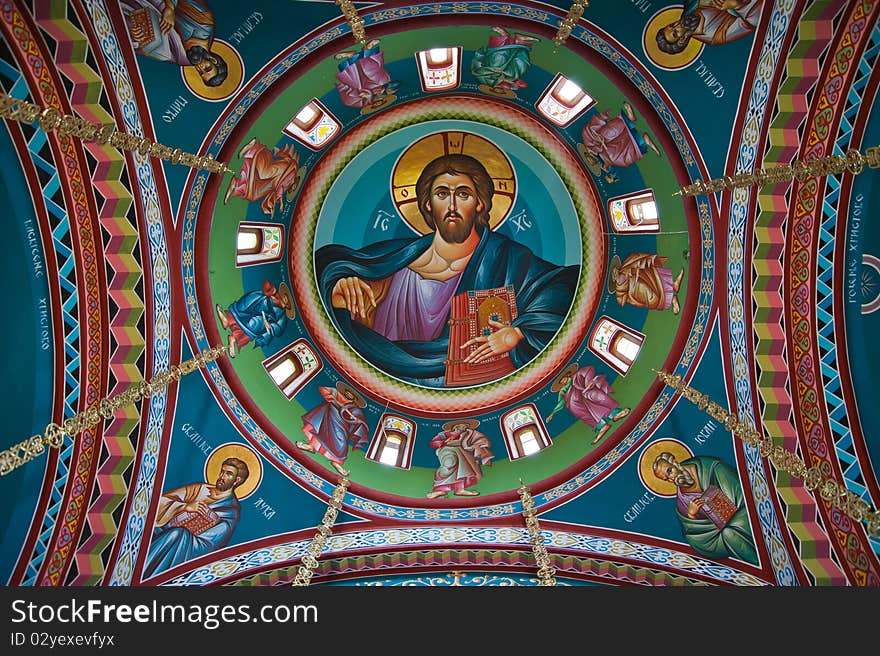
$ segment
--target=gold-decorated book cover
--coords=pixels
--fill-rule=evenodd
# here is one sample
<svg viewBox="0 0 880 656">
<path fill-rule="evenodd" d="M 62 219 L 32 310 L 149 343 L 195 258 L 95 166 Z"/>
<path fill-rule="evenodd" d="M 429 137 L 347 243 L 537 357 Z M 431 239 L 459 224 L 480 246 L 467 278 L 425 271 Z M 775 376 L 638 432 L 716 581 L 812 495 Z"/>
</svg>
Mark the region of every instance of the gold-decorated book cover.
<svg viewBox="0 0 880 656">
<path fill-rule="evenodd" d="M 220 517 L 216 512 L 209 510 L 207 514 L 185 511 L 178 513 L 168 524 L 173 527 L 184 527 L 194 535 L 198 535 L 220 523 Z"/>
<path fill-rule="evenodd" d="M 494 356 L 478 364 L 465 363 L 463 359 L 479 347 L 479 343 L 462 348 L 468 341 L 479 336 L 489 336 L 495 329 L 489 324 L 490 320 L 509 325 L 517 316 L 515 293 L 511 285 L 487 290 L 468 290 L 453 297 L 449 319 L 450 331 L 446 367 L 445 386 L 450 387 L 458 387 L 490 382 L 513 372 L 515 368 L 508 354 Z"/>
<path fill-rule="evenodd" d="M 736 511 L 736 507 L 733 502 L 721 489 L 713 485 L 707 487 L 702 496 L 705 501 L 702 508 L 711 521 L 720 529 L 727 525 L 733 515 Z"/>
</svg>

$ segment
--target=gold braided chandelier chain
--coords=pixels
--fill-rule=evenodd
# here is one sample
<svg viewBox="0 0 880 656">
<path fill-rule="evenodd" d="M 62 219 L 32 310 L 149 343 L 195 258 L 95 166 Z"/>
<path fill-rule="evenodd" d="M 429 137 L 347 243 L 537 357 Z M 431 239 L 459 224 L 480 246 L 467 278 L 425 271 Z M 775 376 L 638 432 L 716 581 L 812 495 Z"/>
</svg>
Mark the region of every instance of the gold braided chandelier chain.
<svg viewBox="0 0 880 656">
<path fill-rule="evenodd" d="M 589 7 L 589 0 L 574 0 L 565 18 L 559 22 L 558 30 L 553 40 L 555 45 L 554 52 L 568 39 L 583 13 L 585 7 Z"/>
<path fill-rule="evenodd" d="M 821 467 L 816 465 L 810 467 L 795 453 L 775 444 L 772 437 L 763 433 L 727 411 L 704 394 L 684 383 L 681 374 L 671 375 L 666 371 L 655 371 L 660 379 L 723 425 L 725 429 L 748 444 L 758 447 L 759 454 L 764 458 L 768 458 L 775 467 L 798 479 L 803 479 L 805 488 L 811 492 L 817 490 L 821 498 L 857 522 L 866 522 L 867 533 L 872 537 L 880 537 L 880 512 L 874 509 L 858 495 L 852 492 L 831 477 L 826 475 Z"/>
<path fill-rule="evenodd" d="M 519 492 L 523 507 L 523 514 L 528 532 L 530 536 L 530 541 L 537 566 L 537 572 L 540 586 L 556 586 L 555 569 L 552 565 L 549 553 L 544 543 L 544 539 L 535 510 L 535 502 L 528 487 L 520 480 Z"/>
<path fill-rule="evenodd" d="M 121 393 L 102 399 L 96 404 L 58 424 L 53 422 L 47 425 L 43 433 L 32 436 L 0 453 L 0 476 L 4 476 L 44 453 L 47 447 L 57 449 L 63 445 L 65 436 L 74 439 L 76 435 L 105 421 L 113 419 L 115 410 L 135 404 L 163 390 L 171 383 L 217 359 L 226 352 L 226 346 L 217 346 L 205 350 L 194 357 L 170 368 L 154 376 L 149 382 L 145 380 L 132 384 Z"/>
<path fill-rule="evenodd" d="M 200 156 L 158 143 L 146 138 L 117 130 L 112 124 L 104 125 L 91 122 L 72 115 L 63 114 L 54 107 L 43 108 L 36 104 L 21 100 L 0 91 L 0 117 L 29 124 L 37 123 L 40 129 L 48 133 L 54 131 L 62 136 L 69 135 L 85 142 L 94 142 L 100 145 L 108 144 L 121 150 L 135 151 L 144 156 L 149 156 L 212 173 L 234 173 L 227 164 L 216 160 L 212 154 Z"/>
<path fill-rule="evenodd" d="M 347 477 L 341 477 L 331 496 L 328 501 L 328 506 L 317 532 L 309 546 L 307 553 L 303 556 L 292 586 L 299 587 L 309 587 L 314 571 L 318 564 L 317 559 L 322 552 L 330 535 L 337 517 L 350 482 Z"/>
<path fill-rule="evenodd" d="M 365 47 L 367 42 L 364 26 L 364 19 L 358 13 L 356 8 L 351 0 L 335 0 L 336 4 L 340 6 L 341 11 L 352 31 L 354 38 L 361 46 Z"/>
<path fill-rule="evenodd" d="M 844 155 L 833 155 L 807 161 L 796 160 L 790 164 L 772 166 L 734 175 L 711 179 L 707 181 L 699 180 L 674 192 L 674 196 L 688 197 L 734 189 L 774 185 L 793 180 L 803 183 L 812 178 L 839 174 L 847 171 L 855 175 L 862 173 L 866 164 L 871 170 L 880 167 L 880 145 L 866 149 L 864 154 L 855 149 L 851 149 Z"/>
</svg>

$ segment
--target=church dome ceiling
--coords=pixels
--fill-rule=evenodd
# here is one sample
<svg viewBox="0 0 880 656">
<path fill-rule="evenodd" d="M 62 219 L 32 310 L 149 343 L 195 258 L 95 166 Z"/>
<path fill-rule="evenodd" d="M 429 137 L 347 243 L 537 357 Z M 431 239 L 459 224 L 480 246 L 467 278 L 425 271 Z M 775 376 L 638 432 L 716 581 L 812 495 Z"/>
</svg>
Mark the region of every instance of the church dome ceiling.
<svg viewBox="0 0 880 656">
<path fill-rule="evenodd" d="M 178 2 L 170 28 L 157 0 L 72 0 L 66 3 L 11 4 L 0 15 L 0 89 L 7 96 L 135 135 L 145 143 L 79 138 L 43 119 L 4 114 L 2 180 L 13 245 L 2 267 L 16 313 L 6 362 L 8 446 L 93 408 L 107 415 L 21 467 L 9 455 L 0 490 L 16 501 L 3 523 L 0 577 L 11 585 L 273 585 L 293 583 L 341 476 L 338 517 L 314 571 L 313 585 L 537 585 L 521 493 L 527 485 L 559 585 L 878 585 L 877 530 L 875 355 L 868 346 L 880 305 L 879 242 L 870 221 L 880 122 L 877 111 L 878 3 L 739 1 L 722 10 L 705 1 L 591 3 L 564 40 L 557 33 L 571 3 L 415 3 L 404 0 L 355 6 L 365 22 L 361 41 L 335 3 Z M 679 190 L 695 182 L 851 152 L 867 153 L 863 171 L 796 172 L 795 179 L 689 195 Z M 742 435 L 752 426 L 849 494 L 849 515 L 820 494 L 807 475 L 792 476 Z M 217 359 L 156 387 L 137 403 L 113 410 L 100 402 L 218 345 Z M 676 391 L 657 372 L 672 374 L 706 398 Z"/>
</svg>

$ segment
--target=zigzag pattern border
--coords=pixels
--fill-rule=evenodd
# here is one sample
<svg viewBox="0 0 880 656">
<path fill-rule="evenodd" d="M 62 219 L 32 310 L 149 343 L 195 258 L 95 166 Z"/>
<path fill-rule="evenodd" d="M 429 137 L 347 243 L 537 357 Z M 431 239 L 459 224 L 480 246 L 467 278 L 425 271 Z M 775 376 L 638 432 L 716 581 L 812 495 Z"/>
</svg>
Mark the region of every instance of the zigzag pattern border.
<svg viewBox="0 0 880 656">
<path fill-rule="evenodd" d="M 76 411 L 76 395 L 78 387 L 79 359 L 78 296 L 76 282 L 76 270 L 73 263 L 72 251 L 61 241 L 69 230 L 69 221 L 65 208 L 51 201 L 60 185 L 54 161 L 47 160 L 39 154 L 47 145 L 47 134 L 37 129 L 27 144 L 28 153 L 34 166 L 44 171 L 50 177 L 42 189 L 32 190 L 34 199 L 41 197 L 46 209 L 46 215 L 49 219 L 53 243 L 42 245 L 47 249 L 51 247 L 59 264 L 57 273 L 59 289 L 65 290 L 58 298 L 69 295 L 61 304 L 63 342 L 62 347 L 65 354 L 65 369 L 60 381 L 56 379 L 56 385 L 60 384 L 64 398 L 64 414 L 71 417 Z M 52 490 L 41 519 L 35 518 L 31 526 L 41 525 L 20 585 L 33 585 L 45 557 L 47 546 L 56 524 L 73 452 L 73 442 L 67 441 L 59 451 L 55 471 L 45 473 L 53 478 Z M 10 80 L 6 92 L 13 97 L 34 102 L 21 72 L 0 59 L 0 76 Z M 47 149 L 48 157 L 52 159 L 52 153 Z"/>
<path fill-rule="evenodd" d="M 813 294 L 815 284 L 810 275 L 816 255 L 816 241 L 819 231 L 821 205 L 828 188 L 824 181 L 813 178 L 802 183 L 795 181 L 792 187 L 792 206 L 789 211 L 791 219 L 785 257 L 791 268 L 791 276 L 786 278 L 787 290 L 786 312 L 790 323 L 789 331 L 793 344 L 789 367 L 798 374 L 797 396 L 798 420 L 802 427 L 802 444 L 810 464 L 823 468 L 827 475 L 835 476 L 837 468 L 843 469 L 835 458 L 833 437 L 824 400 L 820 403 L 822 376 L 817 343 L 816 309 Z M 852 65 L 866 49 L 866 36 L 880 14 L 880 1 L 862 0 L 851 5 L 829 68 L 822 79 L 804 138 L 801 156 L 805 159 L 824 156 L 834 149 L 835 141 L 831 131 L 837 129 L 845 106 L 841 89 L 851 89 L 857 68 Z M 880 562 L 870 549 L 864 528 L 825 501 L 819 505 L 842 564 L 854 585 L 880 585 Z"/>
<path fill-rule="evenodd" d="M 153 359 L 151 371 L 161 371 L 169 368 L 171 340 L 171 305 L 168 250 L 159 203 L 159 195 L 150 158 L 132 151 L 138 183 L 139 196 L 147 226 L 153 301 L 151 313 Z M 120 549 L 109 581 L 109 585 L 129 585 L 132 581 L 134 565 L 138 551 L 157 469 L 158 456 L 167 403 L 167 390 L 162 391 L 150 397 L 145 438 L 140 455 L 140 463 L 133 495 L 133 502 L 122 537 Z M 125 129 L 128 133 L 145 136 L 131 81 L 126 70 L 120 48 L 103 0 L 81 0 L 98 37 L 102 55 L 113 77 L 113 86 L 121 106 Z"/>
<path fill-rule="evenodd" d="M 137 296 L 136 288 L 143 276 L 136 252 L 139 240 L 138 229 L 125 217 L 133 201 L 131 193 L 120 180 L 127 165 L 124 156 L 114 147 L 91 143 L 84 146 L 97 162 L 91 180 L 94 188 L 105 200 L 99 207 L 98 219 L 108 236 L 106 258 L 113 273 L 107 284 L 109 296 L 118 308 L 109 325 L 112 348 L 109 365 L 117 386 L 107 391 L 116 393 L 141 377 L 137 369 L 137 361 L 144 349 L 144 339 L 137 325 L 143 322 L 144 302 Z M 102 437 L 108 455 L 98 468 L 96 476 L 97 496 L 85 515 L 91 534 L 81 541 L 74 555 L 77 572 L 71 583 L 75 585 L 92 585 L 102 577 L 104 568 L 101 555 L 115 537 L 117 528 L 112 513 L 125 498 L 128 489 L 123 475 L 134 460 L 135 447 L 132 443 L 132 434 L 139 424 L 139 415 L 133 407 L 119 410 L 114 419 L 106 424 Z M 90 46 L 86 36 L 69 18 L 71 4 L 64 2 L 52 2 L 49 6 L 38 3 L 34 8 L 34 17 L 39 28 L 51 36 L 58 45 L 53 61 L 60 72 L 72 82 L 71 108 L 85 119 L 102 124 L 115 123 L 115 119 L 98 103 L 103 79 L 85 62 Z"/>
<path fill-rule="evenodd" d="M 786 235 L 788 202 L 786 196 L 787 187 L 763 190 L 758 194 L 752 251 L 752 302 L 755 306 L 752 317 L 757 393 L 764 401 L 762 420 L 770 434 L 780 439 L 781 445 L 793 450 L 797 448 L 797 435 L 793 420 L 793 402 L 791 398 L 784 313 L 783 283 L 785 272 L 782 256 Z M 842 10 L 820 1 L 812 4 L 800 18 L 798 35 L 785 60 L 786 76 L 779 85 L 775 99 L 780 112 L 769 122 L 765 161 L 787 162 L 795 157 L 800 139 L 799 128 L 806 119 L 808 104 L 805 99 L 815 85 L 834 32 L 834 18 Z M 829 546 L 829 538 L 822 525 L 813 495 L 804 488 L 802 481 L 777 471 L 775 482 L 777 493 L 785 506 L 784 512 L 789 531 L 799 545 L 800 560 L 808 573 L 818 584 L 844 584 L 845 580 Z M 751 391 L 748 379 L 744 378 L 743 394 L 739 395 L 740 408 L 751 408 Z M 759 467 L 757 451 L 751 446 L 749 455 L 755 459 L 755 467 Z M 736 193 L 737 199 L 745 194 Z"/>
<path fill-rule="evenodd" d="M 80 381 L 73 395 L 78 409 L 95 405 L 102 395 L 104 337 L 102 329 L 106 322 L 102 314 L 100 275 L 97 264 L 101 259 L 102 246 L 94 234 L 89 213 L 89 199 L 82 168 L 78 156 L 78 145 L 70 135 L 46 135 L 49 141 L 56 144 L 65 164 L 56 170 L 61 188 L 65 190 L 71 204 L 69 216 L 75 220 L 75 230 L 71 231 L 73 257 L 69 260 L 78 272 L 78 282 L 84 295 L 80 309 L 84 309 L 85 321 L 78 321 L 77 331 L 84 329 L 85 344 L 80 344 Z M 56 585 L 60 580 L 73 544 L 81 529 L 79 509 L 83 504 L 83 498 L 91 486 L 90 474 L 97 443 L 97 428 L 82 431 L 74 444 L 65 487 L 66 505 L 57 515 L 62 521 L 55 526 L 37 578 L 41 578 L 41 584 Z M 61 101 L 62 95 L 56 87 L 26 17 L 18 6 L 5 1 L 0 8 L 0 25 L 19 61 L 26 62 L 27 69 L 34 78 L 36 104 L 65 111 Z M 65 417 L 71 404 L 66 401 Z"/>
<path fill-rule="evenodd" d="M 833 254 L 838 228 L 845 232 L 845 220 L 838 225 L 840 192 L 842 181 L 840 175 L 830 175 L 825 179 L 832 192 L 825 197 L 823 204 L 823 216 L 819 229 L 816 282 L 817 306 L 816 321 L 825 403 L 836 454 L 847 488 L 862 498 L 869 491 L 865 485 L 857 481 L 862 475 L 862 468 L 853 444 L 853 436 L 848 424 L 839 421 L 842 417 L 849 419 L 845 400 L 842 393 L 837 348 L 834 339 L 834 279 Z M 850 149 L 853 126 L 863 100 L 862 96 L 880 54 L 880 23 L 876 23 L 871 32 L 871 36 L 859 62 L 858 75 L 850 87 L 841 120 L 841 127 L 833 153 L 841 155 Z M 869 534 L 868 539 L 875 553 L 880 553 L 880 538 L 872 538 Z M 872 506 L 876 507 L 878 500 L 869 497 Z"/>
</svg>

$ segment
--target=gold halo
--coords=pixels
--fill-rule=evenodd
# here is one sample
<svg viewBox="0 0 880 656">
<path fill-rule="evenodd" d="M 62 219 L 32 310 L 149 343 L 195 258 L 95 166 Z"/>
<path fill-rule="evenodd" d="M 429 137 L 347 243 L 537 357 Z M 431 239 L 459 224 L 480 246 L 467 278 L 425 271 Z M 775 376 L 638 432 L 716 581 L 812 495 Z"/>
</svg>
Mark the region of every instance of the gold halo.
<svg viewBox="0 0 880 656">
<path fill-rule="evenodd" d="M 553 392 L 557 392 L 563 387 L 560 384 L 561 380 L 567 376 L 572 377 L 577 372 L 578 368 L 578 364 L 574 362 L 568 365 L 559 375 L 556 379 L 551 386 L 550 391 Z"/>
<path fill-rule="evenodd" d="M 667 70 L 678 70 L 686 67 L 695 61 L 700 54 L 705 44 L 692 37 L 682 52 L 674 54 L 669 54 L 662 51 L 657 44 L 656 35 L 659 30 L 668 25 L 675 22 L 681 17 L 683 6 L 674 6 L 665 8 L 654 15 L 647 23 L 642 35 L 643 48 L 650 61 L 660 68 Z"/>
<path fill-rule="evenodd" d="M 303 167 L 300 167 L 295 175 L 294 181 L 291 186 L 285 194 L 285 197 L 288 202 L 292 201 L 304 178 L 307 171 L 307 169 Z"/>
<path fill-rule="evenodd" d="M 452 430 L 455 426 L 463 424 L 467 426 L 468 428 L 473 429 L 477 428 L 480 424 L 480 421 L 471 419 L 457 419 L 443 424 L 443 430 L 448 431 Z"/>
<path fill-rule="evenodd" d="M 653 464 L 658 455 L 663 452 L 670 452 L 679 462 L 691 458 L 693 454 L 685 444 L 678 440 L 669 438 L 657 440 L 644 449 L 639 459 L 639 474 L 643 484 L 648 489 L 658 496 L 668 498 L 676 496 L 676 487 L 674 483 L 660 479 L 653 473 Z"/>
<path fill-rule="evenodd" d="M 398 98 L 393 94 L 386 94 L 373 102 L 363 107 L 360 112 L 363 115 L 367 115 L 377 111 L 393 103 Z"/>
<path fill-rule="evenodd" d="M 443 131 L 428 135 L 416 141 L 401 154 L 394 166 L 391 177 L 391 192 L 393 201 L 401 217 L 415 231 L 423 235 L 433 232 L 419 210 L 415 187 L 419 176 L 426 165 L 437 157 L 448 154 L 463 154 L 472 156 L 481 162 L 493 180 L 494 188 L 489 220 L 490 228 L 494 230 L 507 218 L 515 202 L 517 185 L 513 165 L 505 153 L 497 146 L 480 135 L 459 131 Z"/>
<path fill-rule="evenodd" d="M 282 282 L 279 286 L 279 295 L 287 299 L 287 304 L 289 304 L 289 308 L 285 307 L 285 313 L 289 319 L 295 319 L 295 308 L 292 295 L 286 283 Z"/>
<path fill-rule="evenodd" d="M 609 267 L 609 271 L 608 275 L 607 284 L 608 291 L 613 294 L 616 292 L 616 281 L 614 278 L 614 269 L 619 269 L 621 265 L 621 261 L 618 255 L 615 254 L 613 257 Z"/>
<path fill-rule="evenodd" d="M 360 408 L 366 408 L 366 401 L 359 393 L 350 386 L 344 382 L 338 381 L 336 384 L 336 388 L 338 392 L 346 396 L 350 395 L 354 396 L 353 402 Z"/>
<path fill-rule="evenodd" d="M 227 64 L 227 77 L 218 87 L 207 86 L 202 79 L 195 67 L 190 65 L 181 67 L 181 73 L 185 84 L 196 96 L 208 101 L 220 101 L 230 97 L 237 91 L 243 81 L 244 73 L 244 66 L 243 61 L 237 50 L 227 43 L 216 38 L 211 45 L 211 50 L 221 57 Z"/>
<path fill-rule="evenodd" d="M 256 453 L 246 445 L 238 443 L 227 443 L 218 447 L 208 456 L 205 466 L 205 481 L 211 485 L 216 480 L 224 460 L 230 457 L 238 458 L 247 464 L 249 472 L 247 480 L 234 490 L 238 500 L 243 500 L 252 494 L 261 482 L 262 476 L 262 462 Z"/>
<path fill-rule="evenodd" d="M 480 91 L 498 97 L 510 99 L 516 99 L 517 97 L 516 93 L 511 89 L 504 87 L 494 87 L 484 84 L 480 84 L 478 87 Z"/>
</svg>

